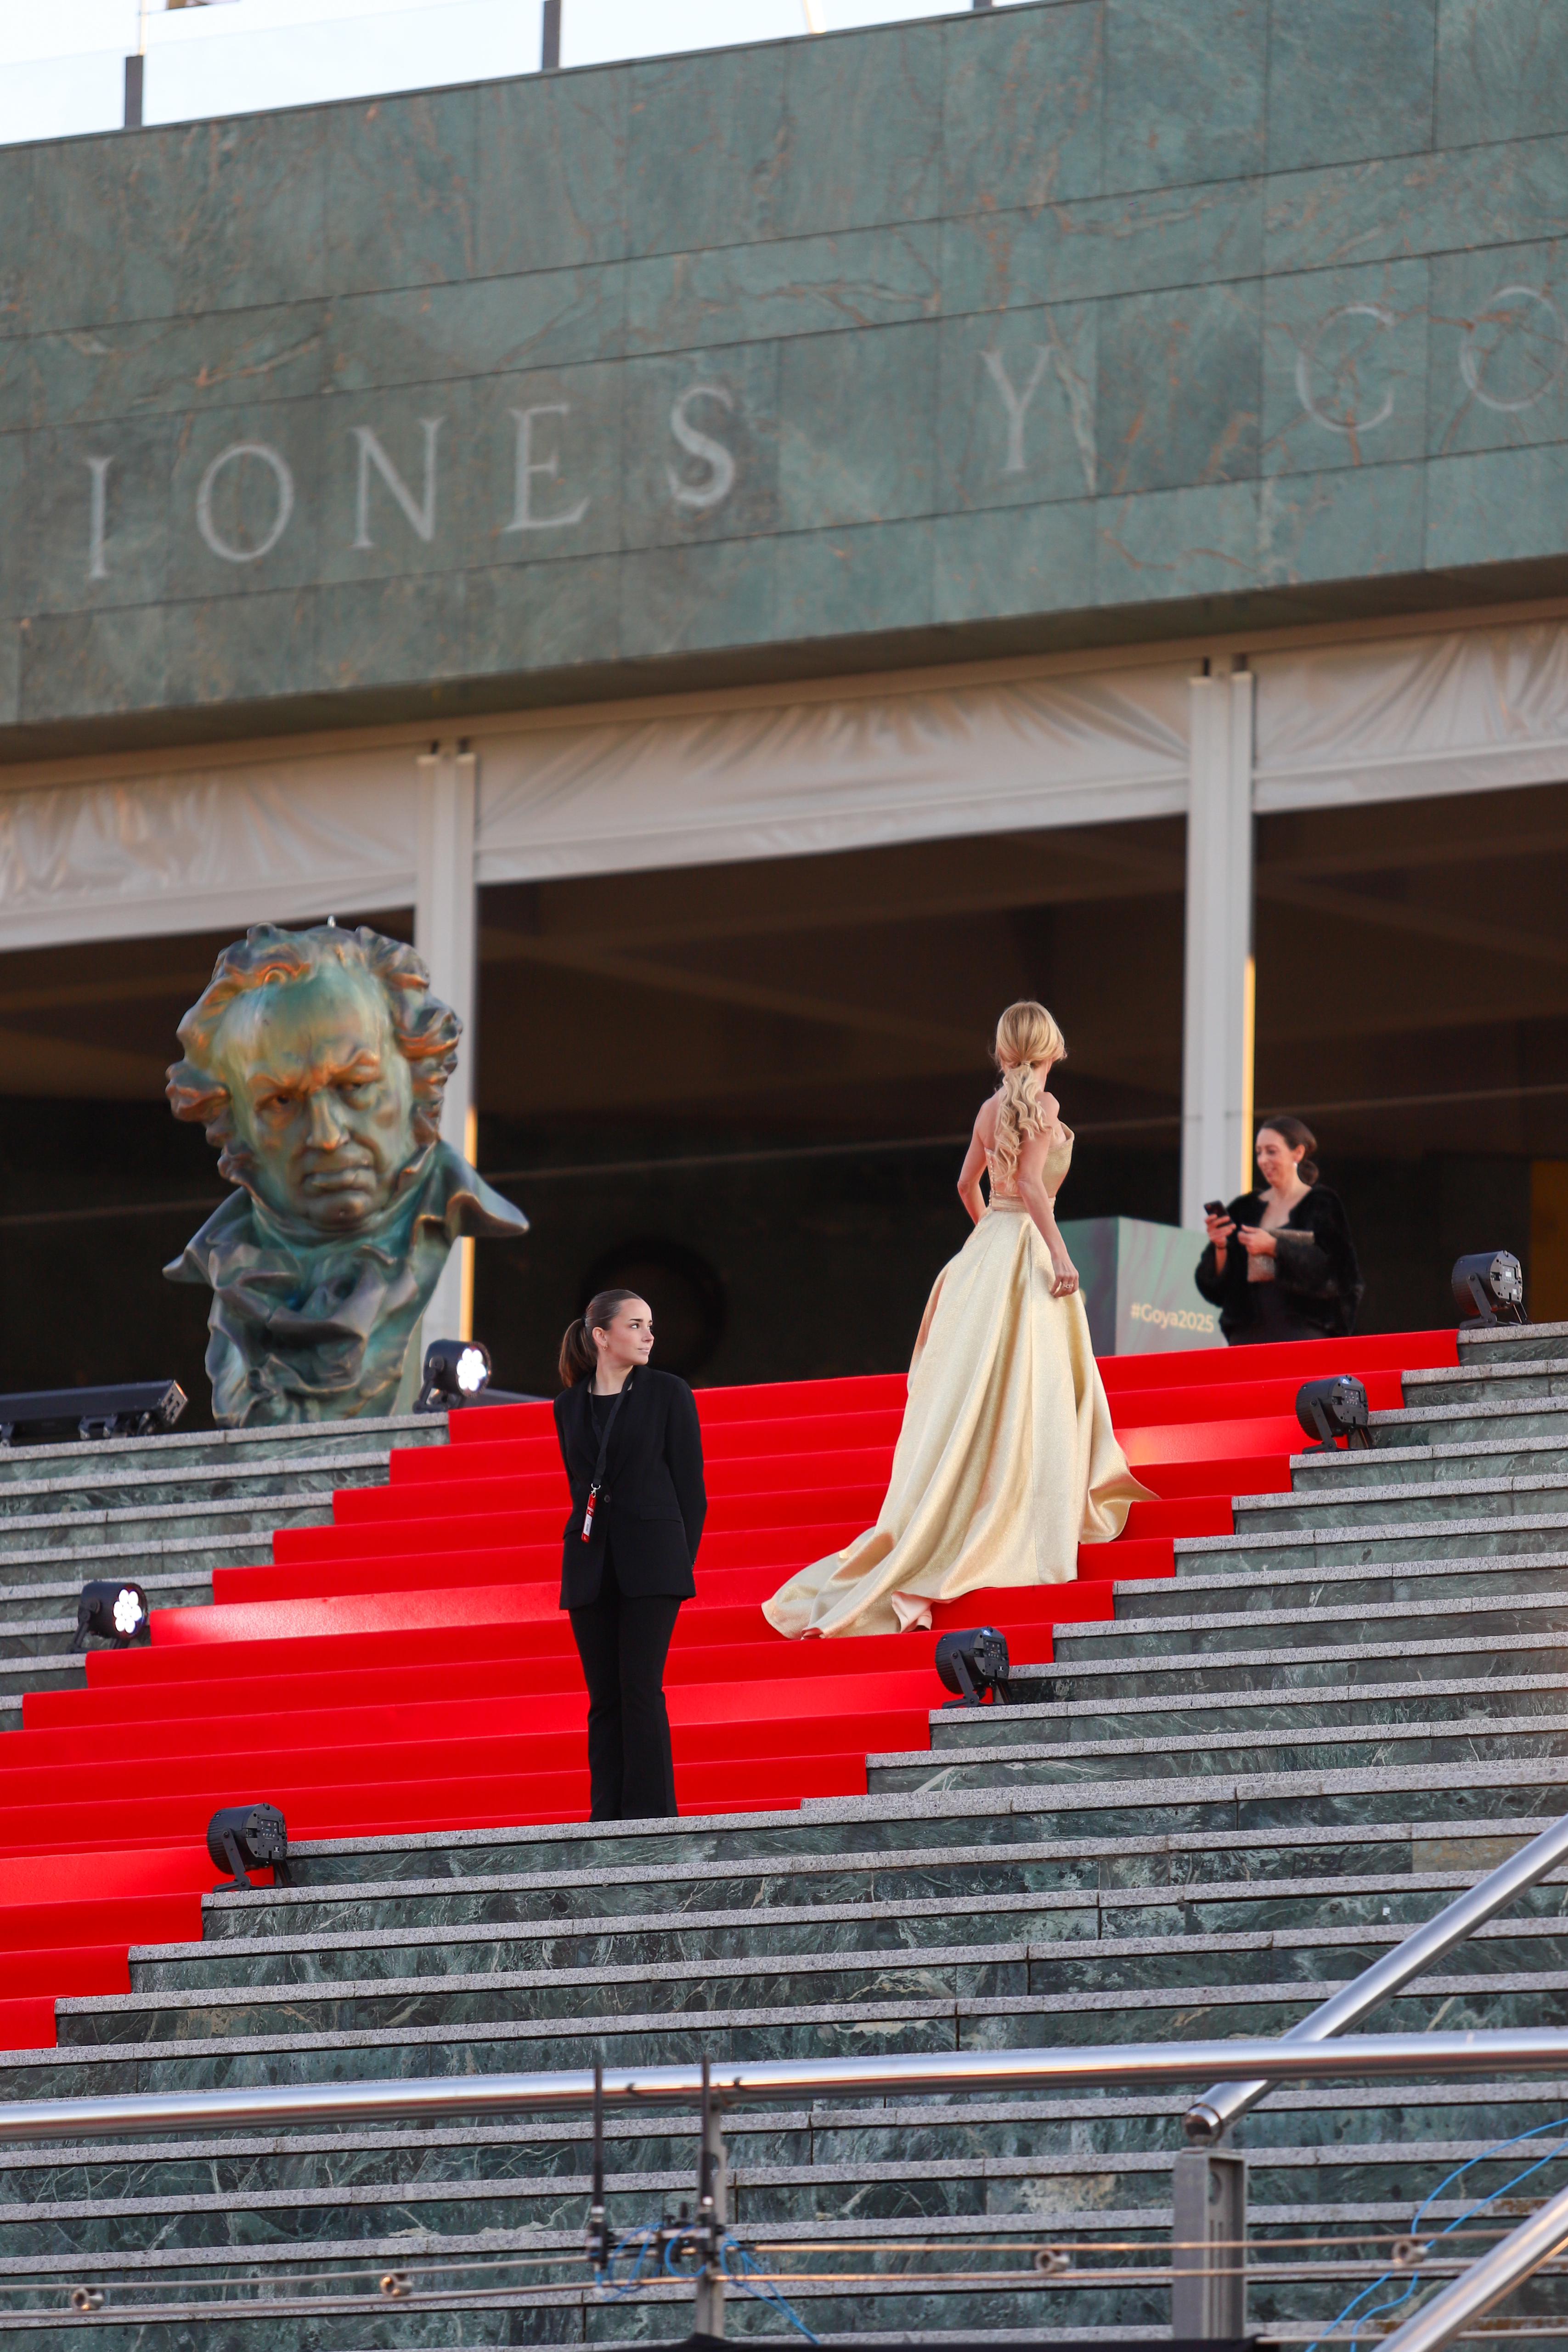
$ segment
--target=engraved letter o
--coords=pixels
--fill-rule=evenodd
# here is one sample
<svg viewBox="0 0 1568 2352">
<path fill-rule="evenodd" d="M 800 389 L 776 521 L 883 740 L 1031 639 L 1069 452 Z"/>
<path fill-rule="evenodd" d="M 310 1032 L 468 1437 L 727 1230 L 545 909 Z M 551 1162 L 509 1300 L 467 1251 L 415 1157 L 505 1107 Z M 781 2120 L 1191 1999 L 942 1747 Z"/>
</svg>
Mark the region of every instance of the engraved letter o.
<svg viewBox="0 0 1568 2352">
<path fill-rule="evenodd" d="M 1340 306 L 1322 318 L 1299 350 L 1295 370 L 1296 389 L 1302 409 L 1325 429 L 1346 436 L 1366 432 L 1387 420 L 1394 411 L 1395 396 L 1392 388 L 1385 388 L 1382 403 L 1372 415 L 1343 421 L 1327 415 L 1320 405 L 1312 388 L 1312 373 L 1322 340 L 1328 329 L 1341 320 L 1365 318 L 1373 321 L 1380 334 L 1388 332 L 1396 324 L 1395 313 L 1380 303 L 1355 302 Z"/>
<path fill-rule="evenodd" d="M 203 540 L 214 554 L 231 563 L 246 563 L 260 560 L 278 543 L 292 515 L 295 495 L 294 479 L 287 462 L 277 451 L 266 444 L 243 443 L 228 446 L 210 463 L 201 480 L 196 496 L 196 520 Z M 246 457 L 256 458 L 270 468 L 277 484 L 277 509 L 271 530 L 255 548 L 237 548 L 219 536 L 212 512 L 213 489 L 217 477 L 229 463 Z"/>
</svg>

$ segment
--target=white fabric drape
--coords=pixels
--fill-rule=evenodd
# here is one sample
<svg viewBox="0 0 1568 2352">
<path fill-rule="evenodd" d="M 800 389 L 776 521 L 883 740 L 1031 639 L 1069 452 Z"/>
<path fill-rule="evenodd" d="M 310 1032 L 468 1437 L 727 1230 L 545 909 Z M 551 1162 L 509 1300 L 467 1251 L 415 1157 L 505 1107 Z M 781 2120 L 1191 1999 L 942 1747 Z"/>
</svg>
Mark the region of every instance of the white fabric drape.
<svg viewBox="0 0 1568 2352">
<path fill-rule="evenodd" d="M 105 782 L 32 785 L 0 794 L 0 948 L 180 932 L 410 904 L 415 892 L 416 773 L 412 747 L 123 777 Z"/>
<path fill-rule="evenodd" d="M 479 878 L 486 882 L 774 856 L 934 837 L 1181 813 L 1187 794 L 1188 662 L 1081 676 L 791 699 L 622 721 L 610 714 L 486 738 L 480 763 Z"/>
<path fill-rule="evenodd" d="M 1548 621 L 1258 656 L 1254 806 L 1260 812 L 1484 790 L 1568 780 L 1568 624 Z"/>
</svg>

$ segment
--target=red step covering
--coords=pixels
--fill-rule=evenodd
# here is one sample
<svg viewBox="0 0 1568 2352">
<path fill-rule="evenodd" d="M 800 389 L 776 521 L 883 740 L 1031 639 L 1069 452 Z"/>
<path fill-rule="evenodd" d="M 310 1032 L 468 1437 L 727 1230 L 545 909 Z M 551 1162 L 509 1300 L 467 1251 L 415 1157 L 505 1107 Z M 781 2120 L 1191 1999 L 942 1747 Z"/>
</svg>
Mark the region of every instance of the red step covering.
<svg viewBox="0 0 1568 2352">
<path fill-rule="evenodd" d="M 264 1798 L 282 1806 L 296 1839 L 539 1823 L 586 1818 L 585 1694 L 557 1589 L 567 1496 L 548 1404 L 471 1410 L 453 1418 L 450 1445 L 393 1452 L 388 1486 L 337 1493 L 330 1528 L 278 1531 L 270 1560 L 217 1570 L 212 1606 L 152 1612 L 151 1648 L 89 1654 L 87 1689 L 27 1695 L 23 1727 L 0 1747 L 0 2048 L 52 2046 L 55 1997 L 127 1990 L 131 1947 L 200 1937 L 200 1894 L 214 1883 L 204 1831 L 217 1807 Z M 768 1628 L 758 1605 L 792 1570 L 845 1544 L 875 1518 L 905 1398 L 902 1373 L 699 1391 L 711 1504 L 694 1601 L 681 1612 L 666 1678 L 682 1811 L 791 1809 L 809 1797 L 864 1793 L 867 1754 L 928 1745 L 928 1710 L 944 1697 L 931 1661 L 940 1632 L 988 1621 L 1005 1629 L 1017 1664 L 1050 1663 L 1054 1626 L 1111 1618 L 1115 1582 L 1174 1574 L 1173 1538 L 1231 1532 L 1233 1496 L 1286 1491 L 1301 1438 L 1292 1406 L 1301 1379 L 1348 1370 L 1364 1381 L 1375 1408 L 1401 1403 L 1400 1371 L 1457 1362 L 1454 1331 L 1106 1360 L 1101 1364 L 1118 1431 L 1153 1501 L 1135 1505 L 1118 1543 L 1082 1549 L 1075 1583 L 975 1593 L 936 1609 L 933 1631 L 863 1640 L 785 1643 Z"/>
</svg>

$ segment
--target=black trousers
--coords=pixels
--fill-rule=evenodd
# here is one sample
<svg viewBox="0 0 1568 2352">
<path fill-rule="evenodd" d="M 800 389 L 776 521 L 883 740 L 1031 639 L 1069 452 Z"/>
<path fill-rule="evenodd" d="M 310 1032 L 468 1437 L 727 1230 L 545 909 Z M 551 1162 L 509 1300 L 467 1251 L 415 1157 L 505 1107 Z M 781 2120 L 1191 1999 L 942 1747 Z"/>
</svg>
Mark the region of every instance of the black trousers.
<svg viewBox="0 0 1568 2352">
<path fill-rule="evenodd" d="M 681 1604 L 678 1596 L 627 1596 L 620 1590 L 611 1548 L 607 1545 L 601 1591 L 595 1602 L 568 1611 L 589 1694 L 588 1739 L 592 1821 L 669 1817 L 676 1814 L 671 1737 L 662 1683 L 664 1663 Z"/>
</svg>

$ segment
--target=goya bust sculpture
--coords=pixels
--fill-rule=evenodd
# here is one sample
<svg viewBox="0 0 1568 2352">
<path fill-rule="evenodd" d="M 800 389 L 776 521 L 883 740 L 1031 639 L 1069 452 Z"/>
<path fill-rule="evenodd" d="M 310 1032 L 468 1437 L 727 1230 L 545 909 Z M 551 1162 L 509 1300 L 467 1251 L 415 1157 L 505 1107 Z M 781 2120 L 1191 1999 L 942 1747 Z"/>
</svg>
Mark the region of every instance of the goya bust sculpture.
<svg viewBox="0 0 1568 2352">
<path fill-rule="evenodd" d="M 371 930 L 321 926 L 297 932 L 263 923 L 219 957 L 209 986 L 178 1027 L 185 1058 L 169 1068 L 167 1092 L 175 1118 L 201 1122 L 220 1150 L 219 1173 L 241 1189 L 208 1219 L 165 1276 L 213 1288 L 206 1360 L 216 1421 L 228 1426 L 404 1412 L 417 1392 L 420 1352 L 410 1345 L 453 1244 L 460 1235 L 522 1234 L 528 1221 L 438 1136 L 443 1096 L 456 1060 L 462 1024 L 430 991 L 426 969 L 411 948 Z"/>
</svg>

